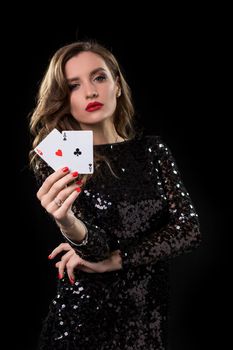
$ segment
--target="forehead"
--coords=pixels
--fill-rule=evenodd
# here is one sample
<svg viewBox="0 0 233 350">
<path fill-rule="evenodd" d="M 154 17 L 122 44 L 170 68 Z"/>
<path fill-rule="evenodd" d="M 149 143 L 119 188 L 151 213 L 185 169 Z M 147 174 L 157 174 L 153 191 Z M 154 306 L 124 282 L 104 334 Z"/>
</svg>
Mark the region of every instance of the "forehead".
<svg viewBox="0 0 233 350">
<path fill-rule="evenodd" d="M 74 75 L 81 78 L 83 76 L 87 75 L 91 72 L 97 68 L 102 68 L 109 72 L 109 70 L 103 58 L 100 56 L 92 52 L 82 52 L 68 60 L 65 66 L 65 74 L 67 79 L 71 79 Z"/>
</svg>

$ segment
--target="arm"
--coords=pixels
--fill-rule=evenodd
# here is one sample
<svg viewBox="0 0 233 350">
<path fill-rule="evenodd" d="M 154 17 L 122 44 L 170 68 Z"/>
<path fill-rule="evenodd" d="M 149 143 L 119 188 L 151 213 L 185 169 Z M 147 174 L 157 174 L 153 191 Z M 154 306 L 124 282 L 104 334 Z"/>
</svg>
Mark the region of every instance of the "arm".
<svg viewBox="0 0 233 350">
<path fill-rule="evenodd" d="M 110 255 L 110 250 L 108 242 L 108 235 L 103 229 L 98 227 L 90 222 L 76 218 L 72 209 L 73 204 L 79 194 L 76 190 L 77 186 L 74 181 L 75 180 L 69 172 L 64 174 L 61 169 L 55 172 L 42 161 L 40 160 L 34 170 L 39 189 L 37 196 L 41 203 L 41 204 L 54 219 L 60 228 L 65 240 L 78 252 L 81 257 L 95 261 L 103 260 Z M 60 207 L 59 207 L 54 204 L 54 198 L 66 199 Z"/>
<path fill-rule="evenodd" d="M 174 159 L 170 151 L 167 147 L 158 137 L 153 147 L 154 149 L 155 163 L 158 167 L 160 180 L 162 183 L 168 206 L 169 214 L 169 218 L 168 222 L 164 227 L 157 231 L 152 233 L 146 237 L 138 244 L 128 247 L 121 246 L 121 255 L 123 268 L 128 267 L 155 263 L 160 260 L 168 259 L 189 251 L 199 244 L 200 236 L 198 217 L 193 206 L 190 198 L 181 180 L 179 172 Z"/>
</svg>

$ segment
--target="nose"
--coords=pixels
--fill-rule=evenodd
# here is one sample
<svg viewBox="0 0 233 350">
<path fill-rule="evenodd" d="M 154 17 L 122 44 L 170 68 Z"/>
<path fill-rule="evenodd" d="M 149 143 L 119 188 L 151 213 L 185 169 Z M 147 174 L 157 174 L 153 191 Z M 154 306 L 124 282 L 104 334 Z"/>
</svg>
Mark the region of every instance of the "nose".
<svg viewBox="0 0 233 350">
<path fill-rule="evenodd" d="M 86 99 L 92 99 L 98 97 L 99 95 L 95 88 L 96 87 L 92 85 L 94 84 L 87 84 L 85 88 L 85 91 Z"/>
<path fill-rule="evenodd" d="M 98 97 L 98 93 L 95 91 L 92 92 L 88 94 L 87 93 L 87 98 L 94 98 Z"/>
</svg>

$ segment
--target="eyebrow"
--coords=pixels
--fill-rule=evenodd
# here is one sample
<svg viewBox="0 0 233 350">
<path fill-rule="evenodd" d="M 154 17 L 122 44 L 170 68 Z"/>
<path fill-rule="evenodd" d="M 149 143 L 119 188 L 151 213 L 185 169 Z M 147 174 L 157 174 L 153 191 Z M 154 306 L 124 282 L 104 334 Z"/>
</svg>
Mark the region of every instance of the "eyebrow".
<svg viewBox="0 0 233 350">
<path fill-rule="evenodd" d="M 99 68 L 96 68 L 90 72 L 89 76 L 92 76 L 96 74 L 96 73 L 101 71 L 105 72 L 107 71 L 103 68 L 101 67 L 97 67 Z M 68 84 L 69 83 L 75 81 L 77 81 L 81 79 L 77 76 L 69 79 L 67 79 Z"/>
</svg>

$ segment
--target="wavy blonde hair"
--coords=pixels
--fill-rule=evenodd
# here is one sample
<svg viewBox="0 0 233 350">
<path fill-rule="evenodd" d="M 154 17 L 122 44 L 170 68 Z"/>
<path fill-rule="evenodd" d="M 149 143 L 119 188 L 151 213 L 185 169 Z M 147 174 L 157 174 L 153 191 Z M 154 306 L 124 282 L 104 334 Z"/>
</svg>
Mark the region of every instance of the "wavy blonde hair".
<svg viewBox="0 0 233 350">
<path fill-rule="evenodd" d="M 95 41 L 84 41 L 73 43 L 60 48 L 52 57 L 49 65 L 40 85 L 35 108 L 30 115 L 30 131 L 33 138 L 32 145 L 32 149 L 29 155 L 31 167 L 34 169 L 40 158 L 33 150 L 47 134 L 48 134 L 56 127 L 60 132 L 64 130 L 81 130 L 79 122 L 71 115 L 69 98 L 70 92 L 68 84 L 65 75 L 65 66 L 68 60 L 82 52 L 92 52 L 100 56 L 105 62 L 111 73 L 114 80 L 118 79 L 121 90 L 121 95 L 118 99 L 113 121 L 116 130 L 119 135 L 126 140 L 131 139 L 135 136 L 136 132 L 134 126 L 134 109 L 132 101 L 131 91 L 123 75 L 116 59 L 110 51 Z M 111 166 L 106 157 L 100 155 L 94 149 L 94 168 L 97 169 L 101 161 L 105 161 L 113 174 Z M 93 175 L 89 175 L 85 177 L 86 180 Z"/>
</svg>

